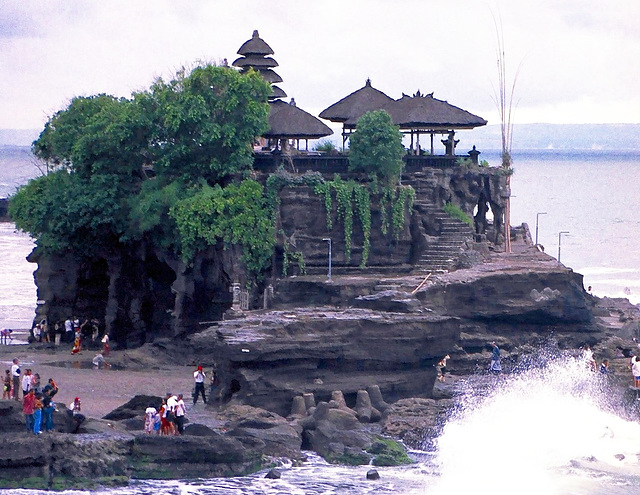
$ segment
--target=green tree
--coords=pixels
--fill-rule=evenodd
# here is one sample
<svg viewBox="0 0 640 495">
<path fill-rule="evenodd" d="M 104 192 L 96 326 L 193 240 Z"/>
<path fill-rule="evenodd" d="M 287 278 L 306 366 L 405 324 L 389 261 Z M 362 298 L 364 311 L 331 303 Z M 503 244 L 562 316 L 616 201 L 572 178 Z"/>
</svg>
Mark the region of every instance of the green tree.
<svg viewBox="0 0 640 495">
<path fill-rule="evenodd" d="M 237 174 L 249 171 L 252 163 L 251 145 L 254 139 L 268 128 L 270 86 L 254 71 L 245 75 L 226 67 L 205 66 L 196 68 L 188 74 L 183 69 L 170 82 L 156 81 L 149 90 L 134 94 L 130 99 L 102 95 L 74 98 L 68 107 L 51 117 L 33 147 L 34 153 L 57 171 L 32 181 L 17 192 L 11 203 L 11 214 L 18 227 L 35 237 L 39 246 L 54 252 L 69 251 L 90 255 L 92 248 L 147 239 L 162 249 L 169 249 L 188 262 L 201 250 L 220 241 L 243 245 L 246 267 L 256 273 L 266 266 L 273 248 L 272 212 L 262 199 L 262 188 L 250 182 L 234 184 Z M 155 179 L 146 180 L 146 169 L 155 171 Z"/>
<path fill-rule="evenodd" d="M 349 166 L 350 170 L 367 173 L 378 178 L 388 186 L 396 183 L 402 171 L 404 164 L 402 158 L 405 152 L 402 143 L 402 136 L 397 127 L 393 123 L 388 113 L 383 110 L 378 110 L 364 114 L 358 121 L 355 130 L 350 139 Z"/>
<path fill-rule="evenodd" d="M 166 82 L 160 79 L 153 84 L 150 91 L 136 95 L 136 100 L 144 109 L 144 114 L 151 115 L 153 124 L 151 142 L 155 170 L 158 176 L 167 180 L 180 179 L 190 183 L 204 178 L 210 185 L 223 181 L 227 176 L 251 169 L 253 140 L 268 129 L 269 106 L 266 100 L 271 91 L 270 86 L 254 70 L 244 75 L 225 67 L 206 66 L 195 68 L 190 74 L 180 71 L 173 80 Z"/>
</svg>

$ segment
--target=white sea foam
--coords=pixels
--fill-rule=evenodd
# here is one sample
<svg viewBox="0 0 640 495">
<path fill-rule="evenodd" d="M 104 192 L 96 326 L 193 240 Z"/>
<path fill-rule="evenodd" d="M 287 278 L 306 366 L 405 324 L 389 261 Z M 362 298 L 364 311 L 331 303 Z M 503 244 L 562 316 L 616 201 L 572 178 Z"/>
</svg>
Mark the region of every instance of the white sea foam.
<svg viewBox="0 0 640 495">
<path fill-rule="evenodd" d="M 472 493 L 476 495 L 523 494 L 548 495 L 559 494 L 636 493 L 640 448 L 640 424 L 624 419 L 616 413 L 616 407 L 608 401 L 606 377 L 589 371 L 581 360 L 565 357 L 553 361 L 541 368 L 535 368 L 513 377 L 497 379 L 491 392 L 486 396 L 473 392 L 462 400 L 458 413 L 445 426 L 439 439 L 437 461 L 442 473 L 432 494 Z M 612 492 L 613 485 L 619 487 Z"/>
</svg>

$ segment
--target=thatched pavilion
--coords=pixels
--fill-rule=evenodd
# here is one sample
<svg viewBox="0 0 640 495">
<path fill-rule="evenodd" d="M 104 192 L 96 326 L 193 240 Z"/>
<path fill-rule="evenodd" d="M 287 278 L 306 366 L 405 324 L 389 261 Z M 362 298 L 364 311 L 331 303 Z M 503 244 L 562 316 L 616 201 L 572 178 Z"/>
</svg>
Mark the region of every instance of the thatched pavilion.
<svg viewBox="0 0 640 495">
<path fill-rule="evenodd" d="M 443 134 L 449 136 L 441 142 L 445 145 L 446 154 L 455 156 L 455 130 L 468 129 L 486 125 L 486 120 L 467 111 L 450 104 L 446 101 L 435 99 L 432 94 L 422 95 L 419 91 L 412 96 L 404 95 L 399 99 L 380 107 L 389 113 L 395 125 L 411 134 L 411 149 L 418 155 L 420 151 L 420 134 L 430 134 L 430 154 L 434 155 L 434 134 Z"/>
<path fill-rule="evenodd" d="M 430 148 L 430 153 L 434 155 L 434 135 L 439 134 L 447 135 L 447 139 L 442 141 L 445 146 L 446 154 L 455 155 L 455 131 L 461 129 L 470 129 L 487 124 L 486 120 L 448 103 L 433 97 L 433 93 L 423 96 L 419 91 L 412 97 L 404 94 L 399 100 L 395 100 L 371 86 L 371 82 L 368 78 L 365 86 L 330 106 L 320 113 L 320 117 L 335 122 L 343 123 L 343 145 L 354 130 L 358 119 L 367 112 L 382 109 L 389 113 L 394 123 L 404 132 L 411 135 L 411 150 L 416 154 L 420 153 L 420 134 L 429 134 L 431 139 Z"/>
<path fill-rule="evenodd" d="M 342 135 L 343 139 L 343 148 L 350 134 L 355 128 L 355 124 L 359 118 L 367 112 L 379 109 L 388 104 L 394 102 L 394 100 L 381 91 L 372 87 L 370 79 L 367 79 L 364 87 L 360 88 L 324 110 L 319 114 L 320 118 L 342 123 L 343 127 Z"/>
<path fill-rule="evenodd" d="M 296 140 L 296 149 L 299 149 L 299 144 L 300 140 L 305 140 L 305 151 L 308 151 L 308 139 L 317 139 L 332 134 L 333 131 L 324 123 L 312 115 L 297 107 L 293 99 L 289 104 L 280 100 L 270 101 L 269 130 L 262 135 L 266 138 L 286 143 L 289 140 Z"/>
</svg>

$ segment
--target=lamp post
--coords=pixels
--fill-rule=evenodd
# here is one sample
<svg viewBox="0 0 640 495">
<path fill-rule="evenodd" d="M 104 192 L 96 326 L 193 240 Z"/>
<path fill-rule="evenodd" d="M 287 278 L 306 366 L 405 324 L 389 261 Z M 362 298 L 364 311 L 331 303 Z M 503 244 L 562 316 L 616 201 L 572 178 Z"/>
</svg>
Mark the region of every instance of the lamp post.
<svg viewBox="0 0 640 495">
<path fill-rule="evenodd" d="M 567 231 L 560 231 L 558 235 L 558 257 L 557 259 L 560 264 L 561 248 L 561 242 L 562 234 L 568 234 L 571 232 Z"/>
<path fill-rule="evenodd" d="M 321 240 L 328 242 L 328 281 L 331 281 L 332 277 L 332 243 L 331 238 L 324 238 Z"/>
<path fill-rule="evenodd" d="M 539 216 L 547 214 L 546 212 L 538 212 L 536 215 L 536 221 L 535 240 L 535 244 L 537 247 L 538 243 L 538 230 Z"/>
</svg>

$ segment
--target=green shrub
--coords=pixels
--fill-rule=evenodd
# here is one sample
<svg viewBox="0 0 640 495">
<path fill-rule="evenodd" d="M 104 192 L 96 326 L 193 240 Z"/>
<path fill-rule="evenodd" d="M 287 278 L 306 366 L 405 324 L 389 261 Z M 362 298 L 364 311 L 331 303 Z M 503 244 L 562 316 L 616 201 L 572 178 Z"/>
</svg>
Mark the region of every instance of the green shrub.
<svg viewBox="0 0 640 495">
<path fill-rule="evenodd" d="M 468 224 L 468 225 L 473 226 L 473 219 L 466 214 L 461 208 L 451 203 L 447 203 L 443 208 L 446 213 L 453 218 L 461 221 Z"/>
</svg>

